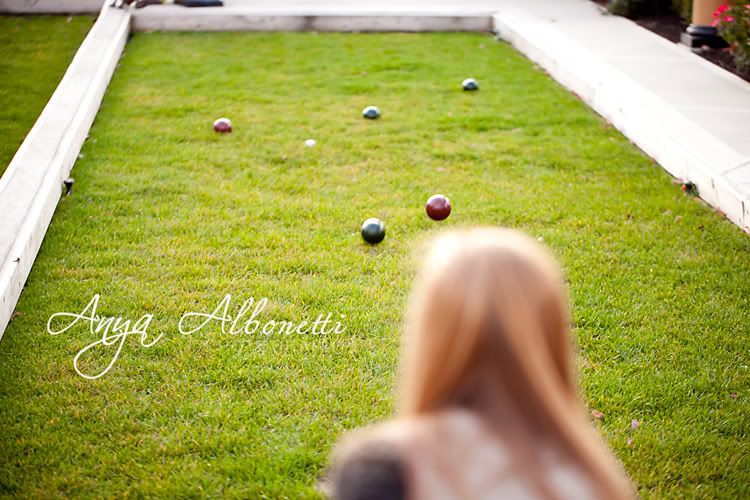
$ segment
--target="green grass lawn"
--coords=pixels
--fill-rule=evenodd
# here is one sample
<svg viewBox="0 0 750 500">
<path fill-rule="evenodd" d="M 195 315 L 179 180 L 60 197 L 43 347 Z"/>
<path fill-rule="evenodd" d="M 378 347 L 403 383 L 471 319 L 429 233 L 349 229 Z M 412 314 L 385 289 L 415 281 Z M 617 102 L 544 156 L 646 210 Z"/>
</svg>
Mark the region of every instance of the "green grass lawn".
<svg viewBox="0 0 750 500">
<path fill-rule="evenodd" d="M 93 18 L 89 16 L 63 17 L 43 16 L 0 16 L 0 138 L 0 176 L 3 173 L 57 86 L 75 53 L 91 27 Z"/>
<path fill-rule="evenodd" d="M 391 415 L 401 321 L 420 243 L 444 227 L 484 224 L 518 227 L 545 241 L 561 260 L 570 282 L 586 403 L 605 414 L 599 425 L 645 498 L 750 496 L 750 238 L 709 208 L 682 193 L 654 163 L 582 103 L 506 45 L 477 34 L 138 34 L 131 40 L 76 167 L 74 194 L 62 199 L 12 321 L 0 343 L 0 492 L 19 496 L 314 497 L 316 480 L 324 471 L 331 446 L 343 431 Z M 95 381 L 78 376 L 71 365 L 75 353 L 98 338 L 81 325 L 55 337 L 46 332 L 47 319 L 57 311 L 80 312 L 96 292 L 101 294 L 100 314 L 135 318 L 152 312 L 151 334 L 165 337 L 148 350 L 130 337 L 111 371 Z M 227 292 L 233 295 L 233 312 L 245 298 L 270 298 L 261 319 L 300 321 L 330 312 L 348 327 L 341 335 L 224 335 L 217 324 L 186 337 L 177 332 L 178 319 L 187 311 L 210 312 Z M 451 197 L 454 213 L 442 224 L 428 220 L 421 205 L 436 191 Z M 358 226 L 371 215 L 386 220 L 387 240 L 372 249 L 361 242 Z M 234 134 L 215 136 L 210 123 L 221 115 L 233 119 Z M 376 103 L 384 114 L 378 121 L 362 120 L 360 109 Z M 469 75 L 480 80 L 480 92 L 462 93 L 459 83 Z M 108 362 L 111 352 L 84 361 L 91 370 Z M 303 147 L 307 137 L 319 141 L 313 149 Z"/>
</svg>

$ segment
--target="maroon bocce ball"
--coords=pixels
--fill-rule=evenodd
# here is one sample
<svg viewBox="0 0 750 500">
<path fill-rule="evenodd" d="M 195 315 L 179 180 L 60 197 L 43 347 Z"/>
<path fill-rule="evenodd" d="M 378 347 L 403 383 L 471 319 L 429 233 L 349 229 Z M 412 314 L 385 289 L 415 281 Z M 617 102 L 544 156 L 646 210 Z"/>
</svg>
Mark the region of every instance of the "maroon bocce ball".
<svg viewBox="0 0 750 500">
<path fill-rule="evenodd" d="M 231 121 L 227 118 L 218 118 L 213 124 L 213 128 L 215 132 L 220 133 L 232 133 L 232 128 Z"/>
<path fill-rule="evenodd" d="M 437 194 L 430 197 L 425 204 L 425 209 L 427 214 L 431 219 L 439 221 L 447 218 L 451 212 L 451 205 L 449 199 L 443 195 Z"/>
</svg>

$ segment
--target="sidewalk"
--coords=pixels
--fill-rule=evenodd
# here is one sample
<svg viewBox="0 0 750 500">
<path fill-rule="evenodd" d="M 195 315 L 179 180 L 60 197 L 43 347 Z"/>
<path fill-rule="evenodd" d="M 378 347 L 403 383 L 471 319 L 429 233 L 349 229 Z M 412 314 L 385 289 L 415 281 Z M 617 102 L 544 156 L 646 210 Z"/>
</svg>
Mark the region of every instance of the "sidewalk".
<svg viewBox="0 0 750 500">
<path fill-rule="evenodd" d="M 679 44 L 674 44 L 621 17 L 606 15 L 594 4 L 585 0 L 526 0 L 522 2 L 498 0 L 494 26 L 500 36 L 537 63 L 611 122 L 672 175 L 696 183 L 701 198 L 725 213 L 728 218 L 747 231 L 750 226 L 750 84 L 704 60 Z"/>
</svg>

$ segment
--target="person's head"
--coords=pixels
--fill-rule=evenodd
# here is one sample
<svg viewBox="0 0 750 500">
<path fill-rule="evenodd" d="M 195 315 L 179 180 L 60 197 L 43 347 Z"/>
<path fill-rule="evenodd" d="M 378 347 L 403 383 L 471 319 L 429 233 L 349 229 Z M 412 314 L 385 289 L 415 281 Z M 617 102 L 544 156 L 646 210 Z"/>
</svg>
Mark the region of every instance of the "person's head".
<svg viewBox="0 0 750 500">
<path fill-rule="evenodd" d="M 570 331 L 565 285 L 560 269 L 552 255 L 533 239 L 516 230 L 493 228 L 446 232 L 434 240 L 416 282 L 407 316 L 400 390 L 400 410 L 402 415 L 420 415 L 455 407 L 468 408 L 482 415 L 495 430 L 512 436 L 526 448 L 537 440 L 553 444 L 570 459 L 579 462 L 607 497 L 630 496 L 629 486 L 607 450 L 599 441 L 586 418 L 578 394 L 574 368 L 574 351 Z"/>
</svg>

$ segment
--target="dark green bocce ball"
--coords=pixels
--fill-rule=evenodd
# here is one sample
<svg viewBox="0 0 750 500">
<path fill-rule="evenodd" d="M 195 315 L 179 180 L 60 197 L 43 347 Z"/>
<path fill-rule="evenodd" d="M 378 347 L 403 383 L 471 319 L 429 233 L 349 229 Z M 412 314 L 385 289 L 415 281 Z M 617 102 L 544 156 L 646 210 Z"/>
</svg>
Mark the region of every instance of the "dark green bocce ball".
<svg viewBox="0 0 750 500">
<path fill-rule="evenodd" d="M 462 83 L 462 87 L 464 91 L 475 91 L 479 89 L 479 88 L 478 84 L 476 80 L 472 78 L 467 78 L 469 79 L 465 79 Z"/>
<path fill-rule="evenodd" d="M 364 118 L 369 119 L 376 119 L 380 117 L 380 113 L 379 109 L 375 106 L 367 106 L 367 107 L 363 109 L 362 113 Z"/>
<path fill-rule="evenodd" d="M 369 218 L 362 224 L 361 233 L 362 237 L 367 243 L 376 244 L 382 241 L 385 236 L 385 226 L 384 222 L 376 218 Z"/>
</svg>

